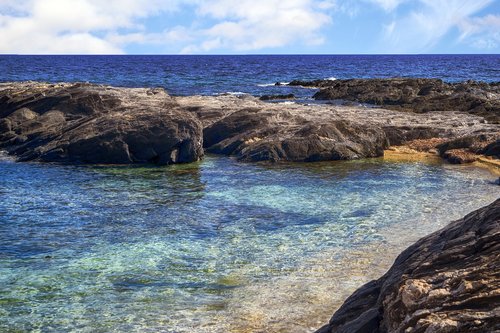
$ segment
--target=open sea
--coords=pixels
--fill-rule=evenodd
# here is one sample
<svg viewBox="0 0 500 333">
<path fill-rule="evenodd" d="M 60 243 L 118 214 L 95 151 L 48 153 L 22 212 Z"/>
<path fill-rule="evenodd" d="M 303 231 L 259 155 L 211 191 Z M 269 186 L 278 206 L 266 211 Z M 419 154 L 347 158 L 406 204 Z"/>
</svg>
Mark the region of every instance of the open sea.
<svg viewBox="0 0 500 333">
<path fill-rule="evenodd" d="M 201 162 L 163 167 L 145 166 L 67 166 L 33 163 L 17 163 L 0 154 L 0 332 L 310 332 L 327 322 L 336 307 L 355 289 L 388 269 L 399 252 L 421 237 L 498 198 L 497 177 L 485 170 L 466 166 L 453 166 L 437 160 L 424 161 L 369 159 L 360 161 L 282 164 L 245 164 L 226 157 L 208 156 Z M 420 56 L 0 56 L 0 81 L 40 80 L 45 81 L 84 81 L 130 87 L 163 87 L 173 95 L 244 93 L 258 95 L 291 92 L 304 98 L 312 97 L 313 89 L 275 87 L 273 83 L 300 79 L 374 77 L 432 77 L 454 82 L 471 79 L 491 82 L 500 81 L 500 55 L 424 55 Z"/>
<path fill-rule="evenodd" d="M 9 56 L 0 56 L 0 81 L 18 81 L 33 80 L 53 82 L 69 82 L 82 81 L 128 87 L 164 87 L 171 95 L 214 95 L 222 93 L 246 93 L 254 95 L 293 93 L 300 97 L 308 97 L 313 95 L 310 89 L 303 89 L 295 87 L 274 87 L 275 82 L 289 82 L 295 79 L 307 80 L 327 79 L 410 77 L 439 78 L 449 82 L 472 80 L 491 82 L 500 82 L 500 55 L 242 55 L 170 56 L 154 55 L 142 56 L 136 55 L 90 56 Z"/>
</svg>

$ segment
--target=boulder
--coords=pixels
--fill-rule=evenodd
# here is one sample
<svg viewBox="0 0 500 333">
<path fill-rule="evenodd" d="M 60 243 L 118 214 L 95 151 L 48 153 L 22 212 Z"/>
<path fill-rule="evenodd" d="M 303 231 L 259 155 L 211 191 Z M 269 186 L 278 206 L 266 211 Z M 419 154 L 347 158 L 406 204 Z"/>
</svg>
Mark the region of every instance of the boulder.
<svg viewBox="0 0 500 333">
<path fill-rule="evenodd" d="M 202 126 L 197 117 L 179 107 L 171 97 L 162 89 L 144 89 L 120 88 L 81 83 L 71 84 L 51 84 L 28 82 L 0 84 L 0 147 L 16 157 L 21 161 L 39 161 L 73 163 L 100 163 L 109 164 L 142 163 L 168 164 L 173 163 L 185 163 L 199 160 L 203 156 L 202 141 Z"/>
<path fill-rule="evenodd" d="M 371 333 L 399 332 L 397 333 L 444 332 L 470 333 L 475 332 L 495 332 L 500 330 L 500 313 L 498 309 L 500 298 L 500 199 L 489 205 L 469 214 L 463 218 L 420 240 L 401 253 L 387 273 L 379 279 L 368 283 L 353 293 L 335 313 L 328 324 L 317 331 L 319 333 Z"/>
<path fill-rule="evenodd" d="M 242 109 L 231 114 L 205 128 L 204 133 L 204 143 L 208 152 L 235 156 L 242 161 L 289 161 L 302 162 L 336 160 L 346 160 L 382 156 L 387 143 L 384 132 L 379 127 L 367 125 L 363 126 L 346 120 L 332 119 L 321 121 L 312 121 L 284 110 L 275 112 L 259 109 Z"/>
</svg>

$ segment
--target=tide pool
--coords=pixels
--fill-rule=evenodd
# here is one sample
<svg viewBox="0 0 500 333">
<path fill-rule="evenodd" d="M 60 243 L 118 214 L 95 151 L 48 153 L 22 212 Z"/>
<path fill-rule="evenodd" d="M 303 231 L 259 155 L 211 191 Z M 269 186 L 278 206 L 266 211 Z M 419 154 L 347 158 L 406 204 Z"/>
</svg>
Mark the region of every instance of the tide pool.
<svg viewBox="0 0 500 333">
<path fill-rule="evenodd" d="M 262 165 L 237 163 L 228 157 L 208 157 L 200 163 L 164 167 L 64 166 L 0 161 L 0 332 L 15 332 L 239 332 L 269 331 L 308 332 L 326 322 L 336 306 L 357 287 L 386 270 L 400 251 L 419 238 L 496 199 L 499 193 L 494 176 L 483 170 L 437 163 L 431 164 L 416 162 L 397 163 L 376 159 L 346 162 Z"/>
</svg>

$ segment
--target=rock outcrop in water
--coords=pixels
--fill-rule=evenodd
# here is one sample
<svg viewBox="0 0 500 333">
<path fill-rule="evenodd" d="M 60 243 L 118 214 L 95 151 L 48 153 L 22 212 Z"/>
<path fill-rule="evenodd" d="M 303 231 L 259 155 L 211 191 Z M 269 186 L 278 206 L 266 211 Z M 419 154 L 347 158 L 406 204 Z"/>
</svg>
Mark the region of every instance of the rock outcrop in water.
<svg viewBox="0 0 500 333">
<path fill-rule="evenodd" d="M 209 152 L 234 156 L 243 161 L 309 161 L 351 159 L 382 156 L 383 150 L 390 146 L 404 145 L 413 141 L 439 138 L 435 145 L 426 148 L 441 152 L 442 157 L 458 146 L 474 156 L 489 154 L 499 158 L 497 150 L 490 146 L 500 138 L 500 125 L 486 123 L 484 118 L 461 112 L 449 111 L 422 113 L 424 114 L 358 106 L 321 105 L 264 103 L 250 96 L 220 96 L 216 97 L 204 96 L 176 97 L 179 104 L 197 115 L 204 124 L 204 148 Z"/>
<path fill-rule="evenodd" d="M 433 111 L 461 111 L 479 115 L 491 122 L 500 123 L 500 83 L 489 83 L 471 81 L 456 83 L 447 83 L 437 79 L 418 79 L 407 78 L 403 79 L 361 79 L 339 80 L 292 81 L 289 85 L 296 85 L 321 88 L 313 97 L 319 100 L 334 100 L 338 99 L 378 105 L 393 109 L 406 110 L 419 113 Z"/>
<path fill-rule="evenodd" d="M 437 144 L 427 147 L 456 163 L 470 162 L 482 154 L 499 158 L 500 125 L 487 123 L 483 117 L 464 112 L 446 111 L 419 113 L 358 106 L 345 106 L 329 104 L 267 103 L 249 95 L 237 95 L 172 97 L 162 89 L 120 88 L 89 84 L 51 84 L 30 82 L 0 83 L 0 148 L 22 161 L 47 161 L 73 163 L 146 163 L 170 164 L 195 161 L 202 157 L 204 149 L 208 152 L 233 156 L 242 161 L 309 161 L 346 160 L 382 156 L 386 148 L 429 139 Z M 324 85 L 338 82 L 326 80 Z"/>
<path fill-rule="evenodd" d="M 320 333 L 366 333 L 403 332 L 407 333 L 458 332 L 468 333 L 477 332 L 496 332 L 500 330 L 500 225 L 500 199 L 490 205 L 476 211 L 438 231 L 420 240 L 401 253 L 387 273 L 379 279 L 368 283 L 351 295 L 332 317 L 328 324 L 316 332 Z"/>
<path fill-rule="evenodd" d="M 162 89 L 140 89 L 118 88 L 88 84 L 49 84 L 28 82 L 0 84 L 0 148 L 6 150 L 21 161 L 49 161 L 77 163 L 151 163 L 164 164 L 190 162 L 200 159 L 203 155 L 202 142 L 202 126 L 198 119 L 190 113 L 178 107 L 174 100 Z"/>
</svg>

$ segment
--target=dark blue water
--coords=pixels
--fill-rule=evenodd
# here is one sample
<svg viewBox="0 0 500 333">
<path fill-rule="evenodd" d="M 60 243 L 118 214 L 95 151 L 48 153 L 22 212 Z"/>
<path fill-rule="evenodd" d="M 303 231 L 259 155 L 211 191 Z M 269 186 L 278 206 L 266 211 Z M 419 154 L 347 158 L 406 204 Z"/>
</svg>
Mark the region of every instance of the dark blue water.
<svg viewBox="0 0 500 333">
<path fill-rule="evenodd" d="M 164 87 L 173 95 L 192 95 L 197 94 L 210 95 L 228 92 L 241 92 L 255 95 L 293 93 L 303 97 L 311 96 L 314 92 L 309 89 L 285 87 L 276 87 L 269 85 L 278 81 L 288 82 L 294 79 L 308 80 L 312 79 L 335 78 L 339 79 L 356 78 L 413 77 L 438 78 L 451 82 L 464 81 L 470 79 L 491 82 L 500 81 L 500 55 L 271 55 L 259 55 L 237 56 L 232 55 L 212 56 L 173 56 L 152 55 L 148 56 L 0 56 L 0 81 L 13 81 L 36 80 L 54 82 L 65 82 L 83 81 L 129 87 Z"/>
</svg>

